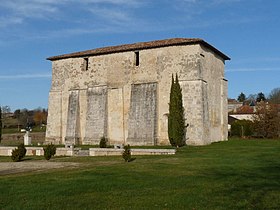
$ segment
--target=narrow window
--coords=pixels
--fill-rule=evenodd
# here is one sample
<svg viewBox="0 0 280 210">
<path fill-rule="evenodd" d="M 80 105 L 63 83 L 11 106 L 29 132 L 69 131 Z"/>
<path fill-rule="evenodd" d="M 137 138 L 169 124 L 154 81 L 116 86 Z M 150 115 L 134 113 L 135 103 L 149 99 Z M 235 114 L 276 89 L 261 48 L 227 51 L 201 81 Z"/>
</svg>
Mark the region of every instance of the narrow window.
<svg viewBox="0 0 280 210">
<path fill-rule="evenodd" d="M 139 51 L 136 51 L 135 54 L 135 65 L 138 66 L 139 66 Z"/>
<path fill-rule="evenodd" d="M 88 58 L 84 58 L 84 70 L 87 71 L 88 69 Z"/>
</svg>

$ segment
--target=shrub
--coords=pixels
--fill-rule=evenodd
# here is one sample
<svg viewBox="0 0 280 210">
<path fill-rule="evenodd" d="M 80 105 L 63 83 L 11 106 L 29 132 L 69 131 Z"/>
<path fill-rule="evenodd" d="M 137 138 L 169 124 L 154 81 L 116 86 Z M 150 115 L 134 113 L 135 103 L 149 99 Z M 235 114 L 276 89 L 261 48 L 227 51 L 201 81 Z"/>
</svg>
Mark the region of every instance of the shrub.
<svg viewBox="0 0 280 210">
<path fill-rule="evenodd" d="M 25 144 L 21 144 L 18 146 L 20 158 L 23 159 L 21 158 L 25 157 L 26 153 L 26 149 L 24 145 Z"/>
<path fill-rule="evenodd" d="M 237 120 L 239 121 L 235 121 L 231 126 L 231 136 L 246 137 L 252 136 L 253 134 L 253 129 L 252 125 L 253 123 L 251 121 L 247 120 Z"/>
<path fill-rule="evenodd" d="M 100 148 L 107 148 L 108 139 L 103 136 L 104 137 L 101 137 L 99 145 Z"/>
<path fill-rule="evenodd" d="M 131 159 L 131 154 L 130 145 L 128 144 L 129 145 L 125 145 L 124 148 L 124 153 L 123 151 L 122 156 L 125 161 L 125 162 L 129 162 L 133 159 Z"/>
<path fill-rule="evenodd" d="M 56 149 L 55 145 L 51 144 L 48 144 L 44 149 L 44 156 L 46 160 L 50 160 L 52 156 L 54 156 L 56 153 Z"/>
<path fill-rule="evenodd" d="M 16 150 L 15 148 L 12 152 L 12 156 L 11 157 L 14 162 L 17 162 L 21 160 L 21 159 L 25 157 L 26 153 L 26 149 L 24 145 L 25 144 L 20 144 Z"/>
<path fill-rule="evenodd" d="M 15 162 L 17 162 L 21 160 L 20 158 L 20 154 L 19 149 L 14 149 L 12 152 L 12 154 L 11 159 Z"/>
<path fill-rule="evenodd" d="M 256 136 L 267 138 L 275 138 L 279 137 L 280 131 L 280 118 L 279 109 L 277 105 L 275 104 L 269 104 L 262 101 L 257 104 L 255 113 L 253 116 L 253 126 Z"/>
</svg>

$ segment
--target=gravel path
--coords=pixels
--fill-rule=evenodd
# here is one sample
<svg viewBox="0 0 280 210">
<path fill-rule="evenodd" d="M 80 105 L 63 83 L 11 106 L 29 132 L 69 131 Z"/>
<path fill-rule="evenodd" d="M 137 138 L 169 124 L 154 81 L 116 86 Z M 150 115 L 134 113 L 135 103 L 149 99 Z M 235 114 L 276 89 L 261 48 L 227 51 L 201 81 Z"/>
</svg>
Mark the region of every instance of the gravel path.
<svg viewBox="0 0 280 210">
<path fill-rule="evenodd" d="M 44 171 L 50 169 L 55 169 L 68 167 L 66 168 L 74 168 L 79 166 L 80 165 L 79 163 L 67 162 L 58 162 L 40 161 L 24 161 L 20 162 L 0 162 L 0 175 L 4 175 L 20 173 L 26 172 L 37 171 Z"/>
</svg>

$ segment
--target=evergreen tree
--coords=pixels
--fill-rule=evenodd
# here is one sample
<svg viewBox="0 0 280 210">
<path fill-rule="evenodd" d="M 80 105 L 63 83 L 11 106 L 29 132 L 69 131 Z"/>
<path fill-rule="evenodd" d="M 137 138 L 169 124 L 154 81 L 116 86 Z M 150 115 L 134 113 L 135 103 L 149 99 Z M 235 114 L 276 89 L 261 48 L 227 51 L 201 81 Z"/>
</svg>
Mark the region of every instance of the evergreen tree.
<svg viewBox="0 0 280 210">
<path fill-rule="evenodd" d="M 168 133 L 170 144 L 173 146 L 180 147 L 185 145 L 185 129 L 184 110 L 182 100 L 182 91 L 178 80 L 178 76 L 176 73 L 176 78 L 174 83 L 174 78 L 172 74 L 172 81 L 170 95 L 169 111 L 168 122 Z"/>
<path fill-rule="evenodd" d="M 246 99 L 246 97 L 244 93 L 242 92 L 241 91 L 240 95 L 239 95 L 237 100 L 240 102 L 244 102 Z"/>
<path fill-rule="evenodd" d="M 258 93 L 256 100 L 257 102 L 266 101 L 266 97 L 265 97 L 264 93 L 260 92 L 261 93 Z"/>
<path fill-rule="evenodd" d="M 173 136 L 173 122 L 174 114 L 173 116 L 174 110 L 173 112 L 174 106 L 174 78 L 172 73 L 172 80 L 170 94 L 169 112 L 168 119 L 168 135 L 170 143 L 173 146 L 175 146 L 175 142 Z"/>
</svg>

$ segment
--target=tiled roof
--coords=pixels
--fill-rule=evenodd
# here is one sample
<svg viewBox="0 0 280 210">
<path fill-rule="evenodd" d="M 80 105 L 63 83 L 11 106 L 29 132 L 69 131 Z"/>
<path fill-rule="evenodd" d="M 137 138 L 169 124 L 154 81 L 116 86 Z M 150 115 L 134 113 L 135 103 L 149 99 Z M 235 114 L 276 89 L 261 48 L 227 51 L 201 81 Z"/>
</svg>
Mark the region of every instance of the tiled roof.
<svg viewBox="0 0 280 210">
<path fill-rule="evenodd" d="M 238 102 L 237 101 L 236 99 L 232 99 L 228 98 L 228 103 Z"/>
<path fill-rule="evenodd" d="M 231 112 L 231 114 L 253 114 L 255 111 L 255 107 L 247 105 L 242 105 L 244 106 L 238 107 L 236 111 Z"/>
<path fill-rule="evenodd" d="M 213 51 L 220 56 L 225 60 L 230 60 L 230 58 L 214 47 L 203 40 L 202 39 L 194 38 L 173 38 L 171 39 L 159 40 L 147 42 L 140 42 L 132 44 L 127 44 L 116 46 L 112 46 L 100 48 L 89 50 L 67 54 L 50 57 L 46 59 L 53 61 L 67 58 L 84 57 L 98 55 L 108 54 L 115 53 L 130 51 L 135 51 L 139 50 L 155 48 L 171 46 L 184 45 L 200 44 L 208 48 Z"/>
<path fill-rule="evenodd" d="M 230 99 L 229 97 L 228 102 L 228 104 L 241 104 L 244 102 L 240 102 L 235 99 Z"/>
</svg>

